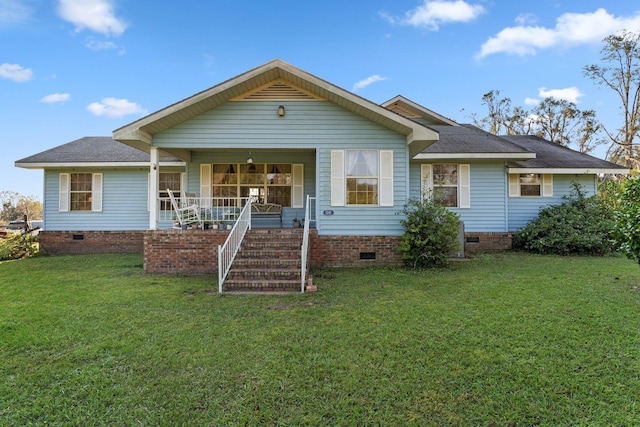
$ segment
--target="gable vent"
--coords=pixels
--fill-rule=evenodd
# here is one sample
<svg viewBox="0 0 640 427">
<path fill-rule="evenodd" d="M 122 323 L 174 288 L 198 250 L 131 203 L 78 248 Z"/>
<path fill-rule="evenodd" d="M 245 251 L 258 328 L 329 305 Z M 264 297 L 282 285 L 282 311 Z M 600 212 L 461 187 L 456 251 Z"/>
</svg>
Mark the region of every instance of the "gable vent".
<svg viewBox="0 0 640 427">
<path fill-rule="evenodd" d="M 284 81 L 275 81 L 249 92 L 232 99 L 235 100 L 316 100 L 323 100 L 323 99 L 302 89 L 296 87 Z"/>
</svg>

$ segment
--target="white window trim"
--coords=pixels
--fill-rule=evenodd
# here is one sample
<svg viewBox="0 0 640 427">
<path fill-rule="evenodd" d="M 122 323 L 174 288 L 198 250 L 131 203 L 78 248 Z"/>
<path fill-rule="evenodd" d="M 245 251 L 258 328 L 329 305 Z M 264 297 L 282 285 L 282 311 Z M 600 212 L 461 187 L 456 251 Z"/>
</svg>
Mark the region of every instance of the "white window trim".
<svg viewBox="0 0 640 427">
<path fill-rule="evenodd" d="M 458 168 L 458 182 L 457 186 L 458 190 L 458 194 L 457 207 L 449 207 L 453 209 L 467 209 L 471 208 L 470 183 L 471 170 L 470 169 L 470 164 L 456 164 Z M 434 188 L 433 179 L 433 164 L 421 164 L 421 197 L 432 194 Z"/>
<path fill-rule="evenodd" d="M 520 174 L 509 174 L 508 177 L 509 197 L 519 197 L 532 198 L 549 197 L 553 197 L 553 174 L 541 174 L 541 196 L 522 196 L 520 189 Z"/>
<path fill-rule="evenodd" d="M 59 212 L 71 212 L 71 202 L 70 198 L 71 190 L 70 191 L 71 183 L 71 173 L 59 173 Z M 103 173 L 92 173 L 92 205 L 91 212 L 102 212 L 103 208 Z M 74 211 L 72 212 L 87 212 L 89 211 Z"/>
<path fill-rule="evenodd" d="M 378 173 L 376 178 L 378 181 L 378 203 L 367 205 L 347 205 L 346 200 L 346 184 L 347 180 L 345 159 L 347 150 L 331 150 L 331 206 L 370 207 L 394 207 L 394 179 L 393 150 L 370 150 L 378 152 Z M 348 151 L 367 150 L 355 148 Z"/>
</svg>

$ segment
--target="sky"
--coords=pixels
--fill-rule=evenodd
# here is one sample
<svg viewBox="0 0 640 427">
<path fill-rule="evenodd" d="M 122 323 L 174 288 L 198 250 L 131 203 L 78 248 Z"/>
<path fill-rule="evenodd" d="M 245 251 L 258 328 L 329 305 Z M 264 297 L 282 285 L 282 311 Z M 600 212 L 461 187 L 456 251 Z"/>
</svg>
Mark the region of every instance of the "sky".
<svg viewBox="0 0 640 427">
<path fill-rule="evenodd" d="M 640 32 L 640 3 L 636 0 L 597 1 L 593 0 L 326 0 L 202 0 L 0 0 L 0 191 L 13 191 L 42 200 L 43 171 L 15 168 L 15 161 L 85 136 L 111 136 L 113 130 L 276 58 L 379 104 L 400 95 L 460 123 L 471 123 L 473 114 L 483 118 L 487 113 L 481 96 L 494 89 L 517 105 L 530 108 L 547 96 L 573 101 L 582 110 L 593 109 L 607 128 L 620 127 L 620 102 L 611 90 L 599 86 L 582 75 L 585 65 L 600 63 L 603 38 L 622 29 Z M 600 147 L 594 155 L 604 158 L 606 149 Z"/>
</svg>

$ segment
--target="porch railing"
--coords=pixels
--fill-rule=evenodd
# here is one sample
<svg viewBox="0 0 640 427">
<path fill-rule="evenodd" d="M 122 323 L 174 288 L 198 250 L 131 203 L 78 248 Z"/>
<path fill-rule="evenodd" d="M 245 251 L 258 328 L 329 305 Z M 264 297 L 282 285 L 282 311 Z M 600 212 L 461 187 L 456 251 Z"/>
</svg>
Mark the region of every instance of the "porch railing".
<svg viewBox="0 0 640 427">
<path fill-rule="evenodd" d="M 315 221 L 315 214 L 312 220 L 311 213 L 311 201 L 314 200 L 315 202 L 315 197 L 311 197 L 307 195 L 305 210 L 303 240 L 301 250 L 301 292 L 304 293 L 305 289 L 306 276 L 308 255 L 309 239 L 309 233 L 310 221 Z"/>
<path fill-rule="evenodd" d="M 247 199 L 246 203 L 240 212 L 236 221 L 224 244 L 218 246 L 218 292 L 222 293 L 223 284 L 231 267 L 233 261 L 238 251 L 246 233 L 251 227 L 251 200 Z"/>
<path fill-rule="evenodd" d="M 194 204 L 200 206 L 200 216 L 202 221 L 207 225 L 211 225 L 215 224 L 222 225 L 230 224 L 235 222 L 242 208 L 247 202 L 248 198 L 222 198 L 200 197 L 190 197 L 187 192 L 179 199 L 181 204 L 186 206 Z M 161 222 L 169 222 L 177 220 L 171 206 L 171 202 L 169 197 L 165 198 L 160 197 L 159 200 L 159 207 L 158 220 Z"/>
</svg>

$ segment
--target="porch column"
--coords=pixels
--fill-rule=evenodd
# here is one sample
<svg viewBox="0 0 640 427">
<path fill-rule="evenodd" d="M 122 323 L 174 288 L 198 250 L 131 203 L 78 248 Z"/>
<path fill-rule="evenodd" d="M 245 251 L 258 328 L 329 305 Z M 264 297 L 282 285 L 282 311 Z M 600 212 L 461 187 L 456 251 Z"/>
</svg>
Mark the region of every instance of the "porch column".
<svg viewBox="0 0 640 427">
<path fill-rule="evenodd" d="M 157 148 L 152 146 L 150 149 L 150 165 L 149 192 L 148 196 L 149 204 L 149 230 L 157 230 L 158 226 L 158 214 L 159 206 L 158 202 L 159 186 L 159 152 Z"/>
</svg>

